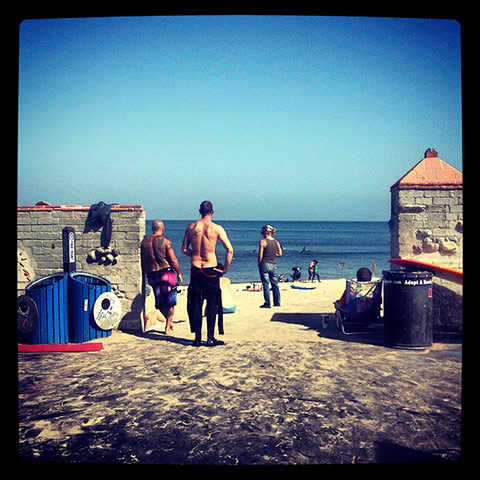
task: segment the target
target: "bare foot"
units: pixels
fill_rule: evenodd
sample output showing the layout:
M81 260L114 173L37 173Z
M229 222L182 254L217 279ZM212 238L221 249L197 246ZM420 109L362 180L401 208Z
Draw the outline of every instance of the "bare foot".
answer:
M147 314L145 314L144 320L144 332L148 330L152 325L152 320L151 315Z

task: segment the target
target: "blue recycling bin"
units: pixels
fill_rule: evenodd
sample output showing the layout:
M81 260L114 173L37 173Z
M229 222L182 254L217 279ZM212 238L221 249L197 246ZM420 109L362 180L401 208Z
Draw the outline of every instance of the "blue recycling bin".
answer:
M96 299L103 293L111 290L111 283L105 278L91 273L83 272L70 272L68 280L68 292L69 324L70 342L75 343L80 343L99 338L104 338L110 336L112 332L111 330L103 330L95 323L93 311Z
M35 302L38 312L38 320L32 332L26 333L19 332L18 339L19 343L28 344L59 344L68 343L69 339L68 306L68 275L63 272L59 272L48 275L29 283L26 287L25 294Z

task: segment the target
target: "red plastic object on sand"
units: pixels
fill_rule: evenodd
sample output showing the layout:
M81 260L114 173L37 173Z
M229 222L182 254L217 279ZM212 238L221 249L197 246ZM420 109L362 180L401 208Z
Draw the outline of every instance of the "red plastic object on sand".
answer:
M60 352L79 352L98 351L103 349L103 343L86 343L84 344L34 344L30 345L22 344L18 344L18 352L27 353L37 353Z

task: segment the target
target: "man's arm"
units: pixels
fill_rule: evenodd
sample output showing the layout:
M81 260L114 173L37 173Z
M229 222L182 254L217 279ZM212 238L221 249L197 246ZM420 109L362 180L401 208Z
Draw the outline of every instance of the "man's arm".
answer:
M190 225L186 230L184 236L184 238L182 244L181 252L186 255L190 257L192 257L192 253L193 253L191 248L189 248L190 242Z
M230 266L233 256L234 251L229 239L223 227L220 227L220 229L219 238L223 245L226 251L226 255L224 263L223 271L224 275L228 270Z
M140 249L141 263L142 275L146 275L148 273L146 269L147 265L145 261L145 248L144 241L142 241Z
M175 271L177 274L177 278L179 286L183 281L183 277L181 273L179 263L177 258L174 252L173 248L170 243L169 249L167 246L166 254L167 260L170 265Z

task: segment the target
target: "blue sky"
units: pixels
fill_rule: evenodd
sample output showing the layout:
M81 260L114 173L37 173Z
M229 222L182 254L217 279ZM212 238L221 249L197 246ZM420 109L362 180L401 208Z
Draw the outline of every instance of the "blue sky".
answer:
M455 20L301 16L164 16L25 20L20 26L19 59L18 169L18 204L35 204L39 199L55 204L91 204L99 202L144 205L148 218L196 219L200 202L206 199L213 201L216 220L388 220L390 216L390 186L421 159L427 147L435 147L441 158L462 171L462 124L460 26Z

